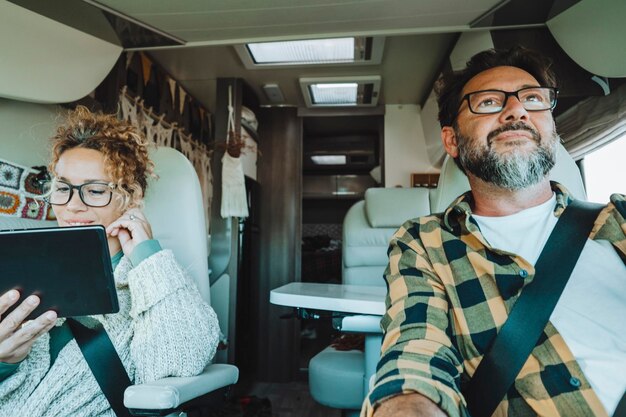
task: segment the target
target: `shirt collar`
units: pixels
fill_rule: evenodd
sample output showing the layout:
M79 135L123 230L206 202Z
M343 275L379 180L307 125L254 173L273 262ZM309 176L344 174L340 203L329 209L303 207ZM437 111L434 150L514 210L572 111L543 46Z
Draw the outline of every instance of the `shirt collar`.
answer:
M445 209L443 216L444 225L451 231L464 224L470 232L472 227L467 223L472 213L471 208L473 204L473 196L471 191L468 191L457 198ZM559 217L565 208L574 199L564 185L550 180L550 185L556 196L556 204L554 212L555 217ZM470 222L475 225L474 221Z

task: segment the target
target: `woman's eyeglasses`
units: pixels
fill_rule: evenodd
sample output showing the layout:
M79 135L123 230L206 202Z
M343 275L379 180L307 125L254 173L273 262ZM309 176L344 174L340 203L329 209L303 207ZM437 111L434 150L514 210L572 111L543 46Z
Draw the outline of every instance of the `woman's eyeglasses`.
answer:
M43 182L44 200L53 205L65 205L71 200L74 190L76 189L82 202L86 205L92 207L103 207L111 203L113 191L117 186L113 183L109 183L97 181L89 182L79 185L74 185L64 181L57 179Z

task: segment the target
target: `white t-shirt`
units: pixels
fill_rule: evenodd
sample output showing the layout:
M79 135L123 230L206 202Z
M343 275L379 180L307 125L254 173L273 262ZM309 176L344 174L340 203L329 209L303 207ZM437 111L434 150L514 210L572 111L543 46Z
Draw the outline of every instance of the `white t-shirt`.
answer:
M613 413L626 388L626 267L609 241L587 239L580 257L550 319L564 339L600 400L609 414ZM519 255L534 265L558 219L553 214L556 203L556 195L542 204L508 216L492 217L473 215L486 239L492 247Z

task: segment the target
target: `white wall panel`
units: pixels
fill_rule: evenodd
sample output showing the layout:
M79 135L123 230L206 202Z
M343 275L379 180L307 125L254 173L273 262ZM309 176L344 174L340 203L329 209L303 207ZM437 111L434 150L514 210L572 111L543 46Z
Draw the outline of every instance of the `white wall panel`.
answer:
M122 51L122 47L102 40L67 26L9 2L0 2L0 49L2 53L0 60L0 97L26 101L46 103L60 103L74 101L85 96L98 86L114 65Z

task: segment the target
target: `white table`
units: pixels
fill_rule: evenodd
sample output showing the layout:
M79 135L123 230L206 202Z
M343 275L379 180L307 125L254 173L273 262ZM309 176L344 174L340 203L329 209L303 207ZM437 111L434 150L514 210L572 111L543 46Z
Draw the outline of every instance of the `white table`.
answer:
M386 293L386 287L313 283L292 282L271 291L270 296L270 302L277 305L348 313L383 316L385 310L384 300Z
M342 321L341 330L345 331L365 333L365 341L364 358L365 364L364 385L364 395L368 394L370 377L374 374L380 351L382 333L379 326L381 317L385 312L385 304L386 288L382 287L294 282L272 290L270 294L270 303L277 305L298 308L329 311L348 314Z

